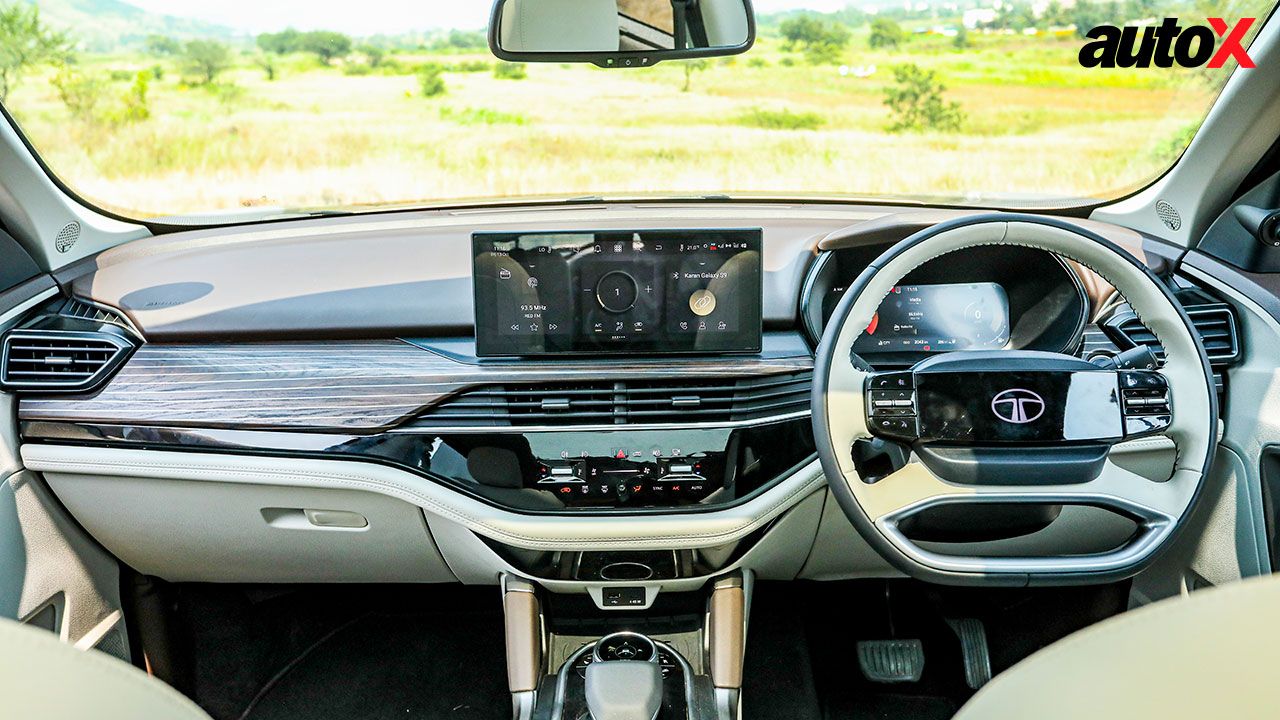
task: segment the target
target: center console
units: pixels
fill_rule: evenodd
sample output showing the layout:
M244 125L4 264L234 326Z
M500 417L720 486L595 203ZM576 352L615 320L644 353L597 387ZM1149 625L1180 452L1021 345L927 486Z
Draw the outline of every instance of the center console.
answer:
M508 577L504 583L507 634L508 672L519 720L730 720L737 717L738 694L741 688L749 576L732 573L711 581L699 591L673 594L646 611L604 612L579 602L580 596L549 593L526 581Z

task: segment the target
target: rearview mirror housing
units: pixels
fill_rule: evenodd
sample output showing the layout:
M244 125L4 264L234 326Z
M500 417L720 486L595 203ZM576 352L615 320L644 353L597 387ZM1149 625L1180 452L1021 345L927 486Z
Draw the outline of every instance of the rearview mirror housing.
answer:
M663 60L725 56L743 53L753 45L757 33L751 0L496 0L491 14L488 34L490 49L499 59L524 62L591 63L603 67L647 67Z

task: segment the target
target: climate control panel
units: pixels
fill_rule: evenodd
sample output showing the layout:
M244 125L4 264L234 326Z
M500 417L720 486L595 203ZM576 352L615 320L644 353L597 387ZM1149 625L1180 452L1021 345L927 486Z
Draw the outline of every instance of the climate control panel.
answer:
M724 485L726 465L724 450L698 450L688 453L680 449L665 450L619 447L611 453L601 456L568 456L552 459L538 459L536 477L530 478L529 487L550 492L567 505L611 505L676 505L700 502Z

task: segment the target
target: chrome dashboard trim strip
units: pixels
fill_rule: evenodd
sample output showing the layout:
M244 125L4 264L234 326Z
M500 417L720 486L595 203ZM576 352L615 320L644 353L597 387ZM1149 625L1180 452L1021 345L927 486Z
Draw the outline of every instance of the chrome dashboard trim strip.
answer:
M672 423L634 423L618 424L509 426L461 426L455 427L431 425L398 427L386 432L397 434L480 434L563 432L587 432L669 430L676 431L702 429L735 429L761 426L810 417L811 410L794 412L740 421Z

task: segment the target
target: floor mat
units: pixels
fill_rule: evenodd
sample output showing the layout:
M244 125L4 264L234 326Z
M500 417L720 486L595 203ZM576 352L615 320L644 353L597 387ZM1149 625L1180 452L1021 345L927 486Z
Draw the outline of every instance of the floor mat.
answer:
M827 706L826 720L947 720L953 716L958 708L946 698L912 695L901 695L889 693L866 693L855 698L846 696L837 699Z
M376 614L354 621L319 644L262 691L245 714L245 720L315 720L322 717L349 720L417 719L486 720L504 717L511 712L504 674L492 671L494 660L503 658L502 626L481 620Z
M179 656L188 662L176 685L217 720L484 720L509 717L511 708L507 686L500 596L489 587L472 588L453 585L415 586L301 586L289 587L182 585L176 593Z
M753 595L742 707L746 720L945 720L953 716L973 692L966 684L959 641L946 622L946 617L971 617L984 621L991 644L993 668L998 671L1071 632L1123 610L1128 585L1073 588L1007 589L946 588L901 580L884 581L757 583ZM891 684L870 682L861 673L855 649L859 640L919 639L927 657L919 682Z
M810 652L803 621L789 593L777 591L777 586L767 584L762 592L759 585L753 595L744 667L744 680L742 694L742 711L745 720L822 720L810 657Z

